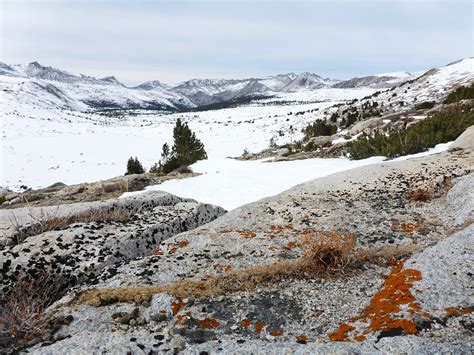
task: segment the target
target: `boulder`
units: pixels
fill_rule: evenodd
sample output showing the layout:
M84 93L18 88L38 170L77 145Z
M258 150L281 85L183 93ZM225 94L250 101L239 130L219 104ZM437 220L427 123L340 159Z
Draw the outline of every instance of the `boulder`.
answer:
M72 205L65 208L71 212L61 211L52 216L44 213L38 217L67 218L75 215L79 216L92 211L91 215L113 213L112 219L108 223L99 217L97 222L79 222L35 235L36 216L31 223L31 228L25 223L23 227L24 240L16 243L5 243L9 245L0 251L0 265L5 265L0 278L4 293L13 284L16 278L26 274L35 275L48 270L52 271L57 277L59 282L64 282L73 286L78 283L86 281L94 277L107 266L116 265L121 262L148 255L163 241L178 233L192 229L225 213L224 209L212 205L202 204L189 199L183 199L164 192L150 192L117 200L111 200L101 203L88 203L76 208ZM67 263L57 263L56 260L67 260ZM26 212L29 218L35 210Z
M277 156L281 157L285 157L288 156L289 152L290 152L288 148L281 148L277 150Z
M122 182L118 181L110 181L112 182L107 182L102 185L103 191L106 193L116 192L117 191L126 192L128 188L127 189L127 185Z
M450 147L450 150L465 149L470 149L470 150L474 149L474 126L471 126L465 130L455 141Z
M349 131L351 135L355 135L362 132L368 134L372 133L373 129L383 125L383 119L380 117L374 117L363 121L357 122L354 126L349 129Z
M334 136L323 136L313 137L308 140L319 146L324 147L329 146L333 143L331 142L339 136L336 135L332 135Z

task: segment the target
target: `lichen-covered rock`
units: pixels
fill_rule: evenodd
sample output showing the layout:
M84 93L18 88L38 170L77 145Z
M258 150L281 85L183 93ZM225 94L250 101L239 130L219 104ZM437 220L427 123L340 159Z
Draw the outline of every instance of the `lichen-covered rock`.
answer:
M122 262L148 255L164 240L176 234L195 228L216 218L225 212L222 208L211 205L201 204L189 199L183 199L164 192L150 192L144 194L123 199L83 204L79 206L70 205L60 213L69 215L93 209L103 211L114 210L125 212L128 216L126 220L106 222L75 223L59 230L54 230L27 237L24 241L16 245L9 245L0 251L0 281L3 292L7 292L10 286L27 274L33 276L45 273L56 275L58 280L68 286L72 286L88 280L92 281L105 267L109 267L108 272Z
M151 255L104 266L102 271L52 306L47 313L61 317L72 316L73 321L54 333L51 343L37 345L27 351L38 354L112 352L123 351L153 353L179 352L238 353L429 353L444 352L469 353L472 349L472 270L473 259L472 194L462 192L471 187L474 152L469 148L406 161L389 162L336 174L302 184L280 194L236 209L207 224L164 240ZM256 266L272 267L281 262L290 262L301 259L305 235L316 230L333 230L354 235L357 250L362 253L389 247L394 251L407 247L414 254L401 261L393 260L383 264L368 260L333 277L302 274L297 277L285 277L273 282L257 282L239 289L237 277L226 277L232 273L242 273ZM204 298L194 294L179 298L157 286L184 284L178 282L184 280L203 286L205 280L217 280L219 276L227 282L222 287L238 291L211 293ZM88 303L75 294L87 295L86 289L99 295ZM414 190L423 192L420 199ZM113 298L106 298L114 289Z

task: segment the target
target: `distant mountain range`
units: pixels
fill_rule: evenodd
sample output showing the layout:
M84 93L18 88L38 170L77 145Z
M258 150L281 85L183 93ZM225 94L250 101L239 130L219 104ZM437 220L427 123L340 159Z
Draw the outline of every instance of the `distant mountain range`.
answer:
M23 99L44 107L53 106L61 108L85 111L97 109L129 109L140 108L178 111L223 102L241 97L316 90L324 88L389 88L419 75L408 73L398 73L368 76L346 80L335 80L322 77L316 74L307 72L299 74L290 73L260 78L238 79L193 79L173 86L165 84L157 80L149 81L134 87L129 87L121 83L113 76L98 79L90 76L73 74L59 69L33 62L27 65L10 65L0 62L0 88L4 93L21 95Z

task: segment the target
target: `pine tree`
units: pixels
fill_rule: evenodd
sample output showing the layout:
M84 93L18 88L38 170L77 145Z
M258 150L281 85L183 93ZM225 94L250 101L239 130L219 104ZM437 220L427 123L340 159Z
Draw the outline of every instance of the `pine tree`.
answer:
M169 147L167 143L164 143L162 147L161 159L161 163L164 164L168 161L170 153L170 151Z
M127 163L127 170L125 174L125 175L136 174L141 174L145 172L145 171L142 165L137 158L130 157Z
M192 164L199 160L207 159L207 154L202 143L190 129L186 123L183 123L178 117L173 132L174 143L170 153L169 147L166 143L163 145L160 164L163 172L166 173L170 172L182 166L187 166Z
M189 165L199 160L207 159L207 154L205 151L203 143L196 137L194 132L191 131L186 123L182 123L178 117L173 132L174 144L172 148L171 155L174 159L178 160L181 165Z

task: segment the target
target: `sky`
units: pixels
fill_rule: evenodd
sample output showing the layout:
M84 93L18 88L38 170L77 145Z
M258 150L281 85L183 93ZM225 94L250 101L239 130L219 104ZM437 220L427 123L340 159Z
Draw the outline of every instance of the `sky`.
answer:
M133 85L152 80L175 83L194 78L232 78L259 77L281 73L310 71L326 77L340 79L396 71L419 71L447 64L458 59L473 56L473 6L470 0L427 1L423 0L390 1L386 0L360 1L351 0L311 1L186 1L182 0L156 1L135 0L123 1L70 1L66 0L44 1L0 0L0 60L9 64L24 64L34 61L73 72L100 77L113 75L126 84Z

